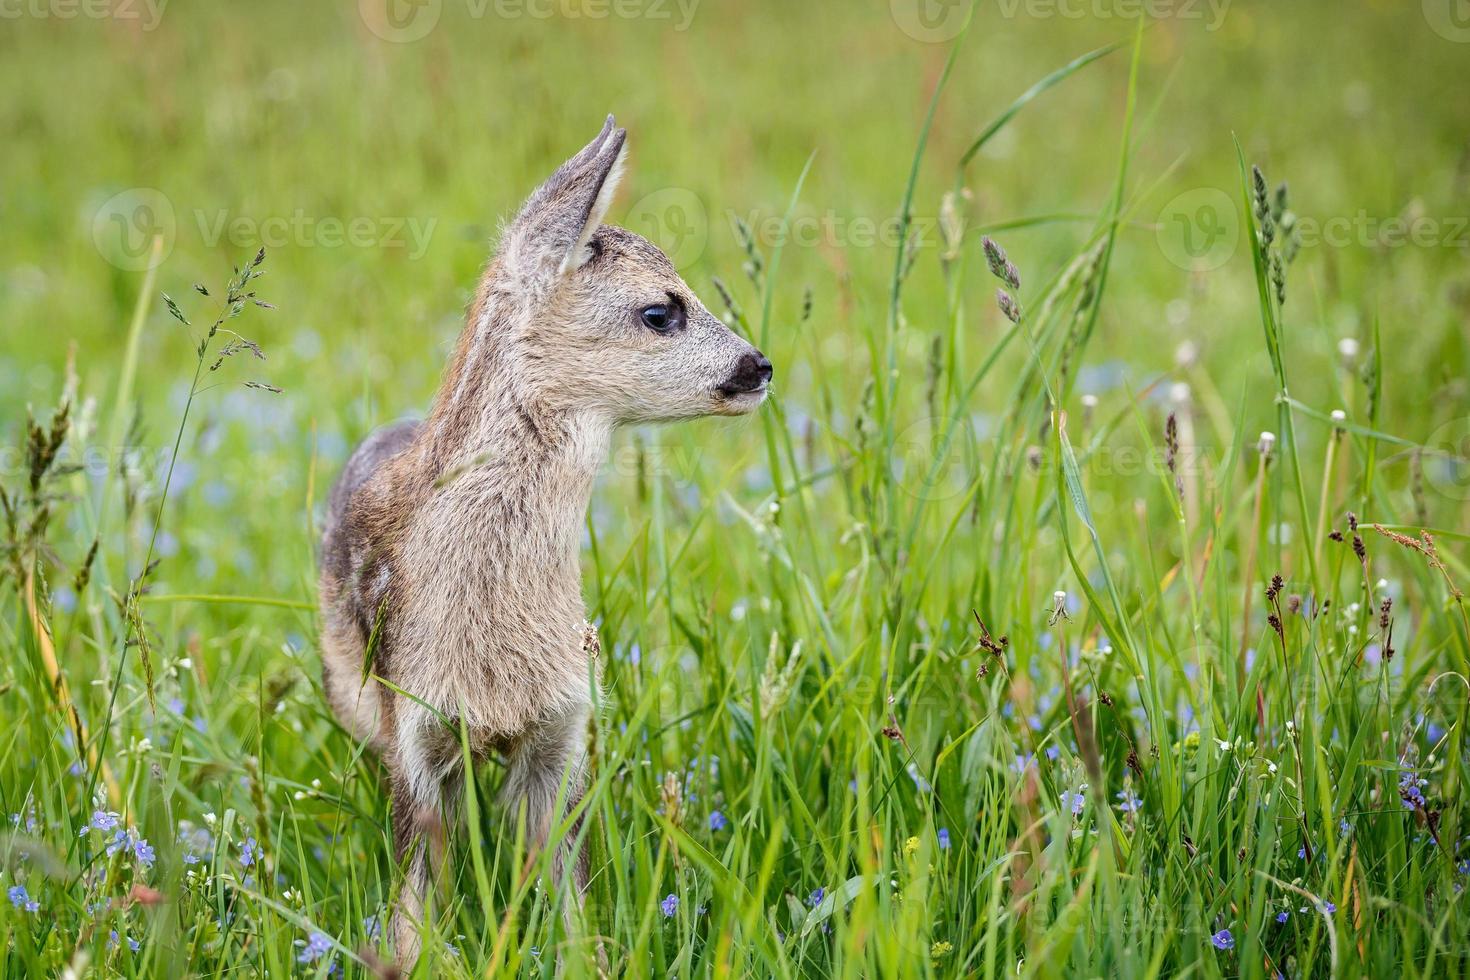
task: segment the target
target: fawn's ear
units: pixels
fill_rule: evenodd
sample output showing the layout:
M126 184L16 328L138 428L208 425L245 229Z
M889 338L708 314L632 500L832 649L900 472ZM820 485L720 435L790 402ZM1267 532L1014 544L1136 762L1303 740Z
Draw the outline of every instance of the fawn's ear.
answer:
M513 252L519 265L538 274L561 275L582 265L590 258L588 243L606 215L622 174L626 153L626 131L615 126L614 118L610 115L596 138L559 168L526 202L511 228Z

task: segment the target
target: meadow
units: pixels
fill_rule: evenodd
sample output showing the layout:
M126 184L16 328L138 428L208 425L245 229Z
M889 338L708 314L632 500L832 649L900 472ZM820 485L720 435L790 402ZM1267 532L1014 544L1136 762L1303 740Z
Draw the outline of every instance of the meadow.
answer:
M315 554L328 488L354 444L378 425L426 410L501 218L616 111L633 154L614 220L660 243L705 302L775 362L775 393L756 417L624 430L600 477L585 529L585 592L603 682L580 833L594 873L585 907L565 926L541 855L493 803L503 769L492 761L474 779L418 976L597 976L679 976L1459 976L1470 970L1470 827L1465 826L1470 617L1470 41L1454 2L935 1L497 0L225 5L27 0L0 9L0 489L0 976L389 975L385 927L397 885L382 767L335 722L321 697Z

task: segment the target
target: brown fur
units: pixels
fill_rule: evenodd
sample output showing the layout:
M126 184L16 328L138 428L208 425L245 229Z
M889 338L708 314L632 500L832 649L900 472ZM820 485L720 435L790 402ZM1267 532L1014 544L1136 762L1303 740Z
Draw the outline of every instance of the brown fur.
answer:
M596 678L583 650L584 609L580 592L579 535L595 476L617 424L751 412L764 398L770 363L705 310L659 249L633 233L601 224L623 161L625 133L609 120L602 133L539 188L504 232L497 257L488 267L428 418L379 429L356 450L333 491L323 542L320 580L324 690L343 726L382 753L390 774L395 846L407 873L393 930L399 959L413 962L432 873L431 848L443 842L462 787L457 725L465 726L476 757L498 750L510 761L503 794L539 842L580 793L583 743ZM685 309L685 327L661 334L640 320L640 310L677 301ZM455 721L452 730L416 701L396 694L375 675ZM585 868L572 864L578 895L586 882ZM557 854L558 873L571 854Z

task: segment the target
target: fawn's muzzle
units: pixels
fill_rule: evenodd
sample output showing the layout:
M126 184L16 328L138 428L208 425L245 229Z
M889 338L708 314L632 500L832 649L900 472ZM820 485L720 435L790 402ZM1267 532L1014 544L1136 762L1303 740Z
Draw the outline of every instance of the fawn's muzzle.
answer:
M773 365L760 351L753 351L743 355L729 379L718 387L721 394L728 396L757 392L763 390L770 381L773 374Z

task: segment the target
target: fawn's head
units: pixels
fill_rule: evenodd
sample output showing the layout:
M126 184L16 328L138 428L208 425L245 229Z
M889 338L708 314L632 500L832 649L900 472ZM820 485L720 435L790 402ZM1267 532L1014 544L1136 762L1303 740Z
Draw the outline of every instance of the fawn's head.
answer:
M498 266L520 311L513 324L516 373L532 395L544 403L570 409L595 411L617 422L659 421L710 415L737 415L753 411L764 399L772 373L770 361L708 311L658 247L633 232L602 224L624 166L627 131L615 127L611 115L598 136L556 171L527 201L504 235Z

